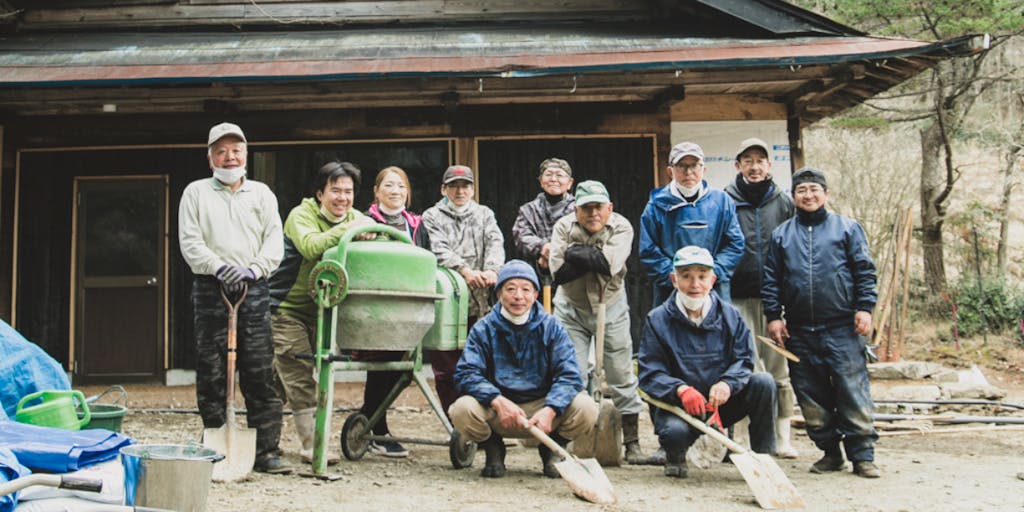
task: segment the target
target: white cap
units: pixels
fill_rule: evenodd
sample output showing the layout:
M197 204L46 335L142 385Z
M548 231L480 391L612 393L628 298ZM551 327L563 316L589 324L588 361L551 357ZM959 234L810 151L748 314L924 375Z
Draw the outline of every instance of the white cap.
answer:
M673 263L673 267L681 267L694 265L698 265L713 269L714 265L713 257L707 249L697 246L687 246L678 250L674 256Z
M231 123L224 122L212 127L209 133L208 146L212 146L216 142L225 136L232 135L240 138L242 142L247 143L244 133L238 125Z

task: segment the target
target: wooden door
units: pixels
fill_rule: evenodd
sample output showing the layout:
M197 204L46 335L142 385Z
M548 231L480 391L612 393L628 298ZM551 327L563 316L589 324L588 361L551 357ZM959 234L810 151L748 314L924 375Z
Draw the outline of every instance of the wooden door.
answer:
M83 380L125 379L140 380L162 378L165 337L165 256L167 176L141 176L108 178L76 178L76 219L73 240L75 251L74 321L72 331L75 375Z

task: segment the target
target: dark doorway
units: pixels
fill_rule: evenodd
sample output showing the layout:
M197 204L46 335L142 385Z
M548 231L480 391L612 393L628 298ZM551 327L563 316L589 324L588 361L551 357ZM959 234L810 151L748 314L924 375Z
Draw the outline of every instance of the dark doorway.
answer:
M113 178L76 178L75 303L74 352L76 377L86 380L109 378L130 378L149 379L162 377L165 335L165 253L167 176L124 177Z
M506 258L510 259L518 256L514 248L511 232L519 206L533 199L540 191L537 175L540 162L552 156L566 159L572 167L575 184L588 179L601 181L608 189L617 212L629 219L635 230L633 251L627 263L627 292L631 313L631 329L636 347L646 314L651 308L650 282L644 273L638 257L639 219L654 184L654 138L649 136L616 138L583 138L481 139L478 143L479 188L480 202L494 209L499 225L506 237Z

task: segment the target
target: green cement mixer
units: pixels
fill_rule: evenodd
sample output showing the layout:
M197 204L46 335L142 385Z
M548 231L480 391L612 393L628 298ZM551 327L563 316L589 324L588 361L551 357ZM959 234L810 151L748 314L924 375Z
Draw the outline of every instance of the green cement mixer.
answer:
M318 305L317 351L314 356L318 374L318 399L314 445L313 474L323 474L326 470L327 437L330 430L335 371L400 371L404 373L380 406L369 418L358 412L347 417L341 433L341 450L349 460L358 460L368 451L370 441L391 441L448 446L452 465L457 469L471 466L476 444L462 439L441 408L439 400L421 373L423 350L451 350L463 347L466 338L469 290L461 276L437 265L436 258L431 252L415 246L405 233L386 225L371 225L353 229L345 233L336 248L327 251L311 273L309 290ZM450 436L446 440L437 440L373 435L372 429L409 382L415 382ZM341 352L352 350L379 350L405 352L404 360L382 362L352 361ZM359 241L354 238L364 232L387 236L370 241Z

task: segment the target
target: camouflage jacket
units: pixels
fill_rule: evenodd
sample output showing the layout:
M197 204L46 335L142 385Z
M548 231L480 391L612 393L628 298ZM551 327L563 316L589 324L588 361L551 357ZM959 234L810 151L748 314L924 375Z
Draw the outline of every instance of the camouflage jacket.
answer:
M466 267L475 270L489 270L497 273L505 260L504 239L492 210L471 200L463 213L456 213L447 199L443 198L432 207L426 210L422 216L422 224L427 230L430 241L430 249L437 257L439 265L456 271ZM483 317L490 309L490 289L474 289L469 311L470 316Z
M548 201L542 191L534 200L524 204L520 207L512 230L515 246L520 256L529 263L537 268L537 262L544 244L551 242L552 229L556 221L568 214L575 212L575 198L570 194L566 194L562 200L552 205Z

